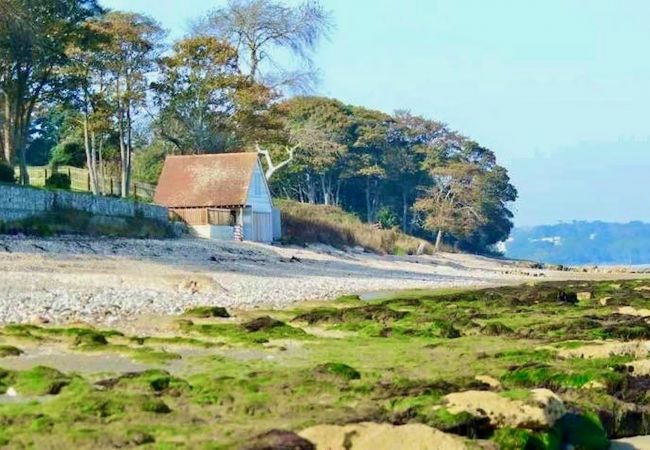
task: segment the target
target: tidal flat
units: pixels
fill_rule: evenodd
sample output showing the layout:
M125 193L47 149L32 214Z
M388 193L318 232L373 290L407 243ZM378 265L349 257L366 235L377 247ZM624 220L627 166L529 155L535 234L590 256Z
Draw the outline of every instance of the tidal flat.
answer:
M292 443L293 448L388 448L373 444L372 437L404 434L419 448L447 448L560 449L569 444L578 449L607 449L611 440L650 433L650 359L650 280L547 282L474 290L411 290L363 300L353 295L322 303L303 303L289 309L242 311L213 307L192 308L181 317L166 317L167 331L147 336L84 325L7 325L0 329L0 441L5 448L52 448L247 449L280 448L278 443Z

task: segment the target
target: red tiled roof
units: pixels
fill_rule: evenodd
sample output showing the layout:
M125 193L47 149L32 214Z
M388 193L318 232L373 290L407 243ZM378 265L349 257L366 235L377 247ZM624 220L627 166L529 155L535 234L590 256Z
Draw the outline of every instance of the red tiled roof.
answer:
M257 153L249 152L247 153L230 153L203 155L179 156L168 156L165 161L162 173L158 183L154 198L155 203L172 208L193 207L219 207L245 205L249 186L254 168L258 161Z

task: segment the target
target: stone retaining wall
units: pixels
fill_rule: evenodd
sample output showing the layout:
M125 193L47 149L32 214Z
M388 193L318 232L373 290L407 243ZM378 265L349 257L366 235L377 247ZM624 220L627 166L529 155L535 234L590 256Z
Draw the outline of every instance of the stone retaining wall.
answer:
M100 216L115 217L142 217L163 222L168 222L168 213L167 208L155 205L135 202L129 200L78 193L67 191L50 191L11 185L0 185L0 221L6 221L17 220L41 214L58 209L69 209L81 211Z

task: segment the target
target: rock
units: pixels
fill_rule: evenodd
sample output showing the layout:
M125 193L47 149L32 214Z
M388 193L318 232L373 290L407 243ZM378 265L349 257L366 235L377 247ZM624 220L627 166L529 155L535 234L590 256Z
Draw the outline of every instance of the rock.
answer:
M252 320L241 325L243 328L250 332L265 331L277 327L286 325L284 323L278 320L274 319L269 316L263 316Z
M476 380L489 386L494 389L500 389L502 385L500 381L488 375L479 375L475 376Z
M578 292L577 294L577 298L579 301L586 300L591 300L593 296L591 292Z
M393 424L364 422L342 426L334 425L319 425L303 430L299 434L315 444L317 449L338 450L383 450L406 449L433 450L465 450L467 446L462 438L448 434L422 424L409 424L397 426Z
M625 306L618 309L618 313L621 314L639 317L650 317L650 309L637 309L629 306Z
M311 442L305 438L298 435L290 431L280 430L272 430L255 437L250 443L243 445L242 450L316 450L316 446Z
M448 410L453 414L458 414L464 412L477 416L488 417L492 425L499 428L504 427L535 429L545 429L550 427L561 417L566 413L566 409L561 399L549 389L532 389L530 399L524 400L515 400L504 397L497 393L489 391L468 391L449 394L444 397Z
M602 306L607 306L608 302L613 298L608 296L606 297L604 297L599 300L599 304Z
M589 359L604 358L608 358L612 356L616 356L629 355L638 358L646 358L650 349L650 341L632 341L628 342L612 341L597 341L595 342L586 344L576 348L566 348L558 350L558 355L562 358L584 358Z
M634 376L650 376L650 360L646 359L640 359L642 360L637 360L626 364L626 367L628 367Z
M184 313L185 316L200 318L229 318L230 316L226 308L218 306L197 306L199 307L188 308Z
M638 436L616 440L611 440L610 450L650 450L650 436Z
M48 318L40 315L35 315L31 317L30 322L31 324L36 325L40 325L47 324L51 321Z
M557 300L564 303L575 304L578 302L578 298L576 294L572 292L568 292L561 290L560 290L557 295Z

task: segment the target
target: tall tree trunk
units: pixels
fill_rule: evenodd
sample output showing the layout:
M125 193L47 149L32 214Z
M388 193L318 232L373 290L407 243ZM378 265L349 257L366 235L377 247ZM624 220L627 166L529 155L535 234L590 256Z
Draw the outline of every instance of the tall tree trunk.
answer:
M11 138L12 132L12 114L10 101L7 93L4 93L4 108L3 137L3 143L4 157L5 161L9 164L13 164L13 147Z
M440 228L437 232L436 240L435 245L435 250L437 253L440 249L441 243L442 245L443 232Z
M120 81L118 77L116 81L117 112L118 116L118 134L120 150L120 193L121 197L126 197L126 169L127 160L125 143L124 120L124 112L122 102L120 98Z
M326 179L328 178L326 174L322 174L320 175L321 181L321 187L323 194L323 202L326 206L331 204L331 199L332 195L331 190L331 180Z
M106 175L104 166L103 155L103 143L104 139L101 136L99 143L98 153L99 163L99 169L101 181L100 183L102 195L106 195Z
M91 192L96 196L98 193L96 175L94 157L94 147L91 143L88 108L84 105L83 118L84 148L85 148L86 159L86 163L89 175Z
M26 160L27 152L27 137L29 125L29 117L30 113L25 113L25 116L17 115L17 119L14 125L15 129L14 140L15 151L18 156L20 170L19 183L25 185L29 185L29 175L27 169L27 158Z
M90 146L91 166L92 169L91 176L93 192L96 195L100 194L100 186L97 167L97 159L96 136L94 129L91 132Z
M372 223L372 207L371 203L370 184L370 177L366 178L365 196L367 215L367 221L368 223Z
M306 173L307 191L307 195L308 203L311 204L315 204L316 202L316 186L314 181L310 173Z
M126 117L127 115L127 126L126 131L127 135L126 156L126 177L125 186L126 186L123 197L127 197L130 193L131 177L132 157L133 153L132 144L132 130L131 107L130 100L127 100Z
M403 188L402 193L402 231L406 233L407 232L408 212L408 198L406 189Z

